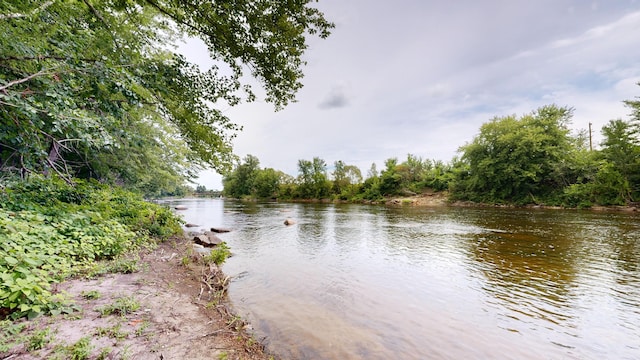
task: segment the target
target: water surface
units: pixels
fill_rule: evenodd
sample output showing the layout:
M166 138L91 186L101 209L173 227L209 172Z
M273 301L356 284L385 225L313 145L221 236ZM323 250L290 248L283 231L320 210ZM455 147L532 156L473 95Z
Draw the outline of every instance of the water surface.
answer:
M235 231L219 236L231 246L234 256L224 265L224 271L233 278L229 294L236 309L252 323L258 338L264 338L270 350L287 359L458 359L465 358L526 359L640 359L640 217L636 214L564 210L385 207L360 205L247 203L209 199L175 201L190 208L183 213L186 220L208 227L225 226ZM294 218L298 223L287 227L282 224L285 218Z

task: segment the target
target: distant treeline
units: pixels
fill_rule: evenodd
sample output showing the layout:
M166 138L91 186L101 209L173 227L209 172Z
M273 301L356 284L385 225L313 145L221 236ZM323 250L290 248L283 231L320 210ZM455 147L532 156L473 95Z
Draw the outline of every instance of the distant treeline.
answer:
M571 133L568 126L572 117L572 109L553 105L545 106L523 116L496 117L481 126L479 133L472 141L460 147L458 156L448 162L425 159L409 154L403 162L395 158L388 158L380 172L374 162L364 177L358 167L346 164L340 160L334 162L333 171L328 174L326 162L320 158L298 161L298 176L294 177L272 168L260 168L258 158L249 154L223 177L223 194L227 197L288 200L311 199L325 199L351 201L376 201L395 196L406 196L433 191L448 191L450 199L495 204L539 204L572 207L588 207L594 205L627 205L640 200L640 101L624 101L632 111L630 120L613 119L601 129L603 139L598 150L592 148L588 132Z

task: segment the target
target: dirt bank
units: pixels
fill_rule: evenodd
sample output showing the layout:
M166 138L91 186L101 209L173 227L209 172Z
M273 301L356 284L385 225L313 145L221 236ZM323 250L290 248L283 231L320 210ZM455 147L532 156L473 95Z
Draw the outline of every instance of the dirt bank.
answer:
M274 358L265 353L264 349L247 331L248 326L230 310L225 293L225 287L228 281L215 265L205 265L198 254L190 250L191 244L186 239L176 238L161 244L154 250L142 251L139 255L139 271L127 274L110 274L92 279L77 279L66 281L56 286L56 291L63 293L73 300L78 311L51 317L42 316L30 321L23 320L4 327L0 332L0 360L19 359L267 359Z
M433 192L407 197L403 197L393 198L386 201L386 205L399 205L422 206L443 206L448 204L448 194L445 192Z

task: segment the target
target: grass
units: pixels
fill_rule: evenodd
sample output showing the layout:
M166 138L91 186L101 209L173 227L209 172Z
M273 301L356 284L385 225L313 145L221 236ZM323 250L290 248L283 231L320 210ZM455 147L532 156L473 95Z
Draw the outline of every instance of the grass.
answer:
M44 348L47 344L51 342L52 338L51 333L49 328L45 328L47 329L38 330L32 333L26 340L25 349L30 352Z
M122 330L122 326L119 322L118 324L110 327L98 327L94 334L98 336L107 337L112 338L118 341L123 340L127 338L129 334L125 331Z
M9 320L2 320L0 323L0 353L6 352L13 347L18 343L22 342L22 337L18 335L26 328L26 324L16 324Z
M97 360L105 360L109 358L109 356L113 350L112 348L106 347L104 348L102 348L96 359Z
M141 306L139 302L134 296L125 296L117 299L112 304L106 305L97 309L101 316L114 315L119 315L123 316L134 312L138 310Z
M82 299L83 298L87 300L92 300L99 299L101 296L100 292L99 292L96 290L91 290L91 291L84 292L86 291L81 292Z
M144 320L138 329L137 328L135 333L137 337L139 337L143 336L145 331L151 324L148 320Z
M93 347L91 344L91 339L88 337L83 337L75 343L71 345L59 345L55 347L55 352L51 358L54 359L88 360L90 356Z

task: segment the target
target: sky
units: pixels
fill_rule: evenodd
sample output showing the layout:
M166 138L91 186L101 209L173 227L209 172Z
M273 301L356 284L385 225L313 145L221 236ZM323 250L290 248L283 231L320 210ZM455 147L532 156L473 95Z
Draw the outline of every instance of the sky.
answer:
M233 141L235 154L242 158L248 154L256 156L262 168L275 168L296 177L298 160L320 157L331 167L336 160L359 167L365 176L372 163L383 169L385 160L394 157L403 162L409 153L426 159L450 161L460 147L477 135L482 124L497 116L523 115L549 103L574 108L571 128L576 132L593 124L594 146L600 142L600 128L611 119L628 119L629 110L622 101L640 97L640 0L589 1L585 0L402 0L398 1L366 0L321 0L315 4L336 27L328 39L310 38L305 60L303 87L297 94L297 102L276 113L272 104L260 101L224 109L224 113L244 128ZM178 48L189 60L202 66L211 65L205 45L190 39ZM210 170L202 172L196 182L210 189L222 189L221 176Z

